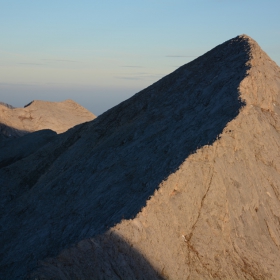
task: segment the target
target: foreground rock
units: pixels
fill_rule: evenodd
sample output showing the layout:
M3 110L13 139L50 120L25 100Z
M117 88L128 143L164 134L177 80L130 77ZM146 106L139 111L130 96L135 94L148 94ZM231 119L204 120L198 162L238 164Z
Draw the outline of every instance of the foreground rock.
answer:
M26 134L32 132L45 129L50 129L58 133L61 133L78 124L92 120L96 117L83 107L71 100L66 100L62 102L53 102L34 100L23 108L15 108L10 105L0 102L0 135L6 137L18 137Z
M187 64L131 98L108 111L92 122L80 125L63 134L33 154L0 170L1 204L1 270L3 279L21 279L27 276L34 279L242 279L277 279L280 274L280 175L279 134L280 74L279 67L262 51L255 41L246 36L239 36L217 47L192 62Z

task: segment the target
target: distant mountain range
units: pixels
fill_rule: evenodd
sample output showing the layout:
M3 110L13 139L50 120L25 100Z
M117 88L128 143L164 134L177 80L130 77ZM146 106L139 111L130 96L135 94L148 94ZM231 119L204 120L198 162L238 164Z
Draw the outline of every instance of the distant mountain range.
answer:
M50 129L58 133L61 133L78 124L88 121L93 120L96 116L72 100L66 100L62 102L52 102L35 100L28 104L22 108L15 108L12 106L2 102L0 102L0 136L8 138L20 137L28 133L44 129Z
M10 109L15 109L15 107L13 107L13 106L3 102L0 102L0 105L2 105Z

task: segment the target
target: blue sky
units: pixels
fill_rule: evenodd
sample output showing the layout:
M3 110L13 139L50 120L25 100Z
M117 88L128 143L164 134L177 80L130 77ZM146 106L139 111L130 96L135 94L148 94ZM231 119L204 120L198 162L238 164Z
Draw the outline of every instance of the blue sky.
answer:
M121 0L86 1L42 0L23 0L6 1L0 0L0 100L15 106L22 106L34 99L57 101L71 98L98 115L173 71L177 68L221 43L240 34L247 34L257 41L267 54L280 65L280 1L238 0L206 0L186 1L152 0L133 1Z

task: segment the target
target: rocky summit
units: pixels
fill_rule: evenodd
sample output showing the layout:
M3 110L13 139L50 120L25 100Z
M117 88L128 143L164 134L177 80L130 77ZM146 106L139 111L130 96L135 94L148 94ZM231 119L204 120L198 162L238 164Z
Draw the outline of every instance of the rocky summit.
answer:
M250 36L242 35L227 41L187 64L88 123L79 125L62 134L50 136L54 139L30 154L6 164L0 169L1 205L0 279L218 279L279 279L280 271L280 155L279 151L280 135L280 69Z
M35 100L24 106L24 108L16 108L6 103L0 102L0 139L9 139L16 138L35 131L46 129L50 129L58 133L61 133L78 124L93 120L96 116L80 105L71 100L67 100L60 102L54 102Z

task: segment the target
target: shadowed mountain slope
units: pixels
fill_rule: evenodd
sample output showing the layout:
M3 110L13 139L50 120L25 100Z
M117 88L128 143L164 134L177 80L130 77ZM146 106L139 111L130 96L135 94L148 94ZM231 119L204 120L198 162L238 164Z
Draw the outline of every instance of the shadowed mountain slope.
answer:
M279 259L279 172L278 168L279 118L279 68L267 56L252 39L246 36L239 36L218 46L204 55L187 64L89 123L80 125L56 137L54 141L28 157L0 170L1 200L1 271L4 278L16 279L23 278L36 267L38 261L55 256L62 250L66 249L62 255L56 259L45 260L44 267L31 275L44 279L52 279L55 272L58 279L71 279L71 274L80 279L99 278L91 267L102 267L104 260L115 262L115 266L125 270L128 265L115 255L105 254L101 261L94 257L86 270L82 269L82 264L86 263L89 247L88 243L103 244L107 234L103 235L109 227L114 236L119 236L129 247L133 246L164 278L176 279L187 278L222 278L231 275L241 279L251 279L278 275ZM107 250L118 250L117 243L112 240ZM127 249L121 249L129 256L134 259L134 254ZM112 269L112 278L118 278L118 273ZM75 261L76 251L82 262ZM266 253L267 262L260 261ZM94 239L84 240L100 234ZM270 146L276 153L270 152Z
M1 141L8 140L15 138L17 138L27 134L30 133L29 131L17 129L10 126L8 126L2 123L0 123L0 139Z
M30 155L46 144L50 142L55 139L56 132L49 130L41 130L31 133L29 133L19 138L9 139L5 139L0 142L0 168L2 168L9 165Z
M35 100L28 104L23 108L16 108L4 103L0 103L0 135L7 137L19 137L28 133L44 129L50 129L59 133L61 133L78 124L92 120L96 117L93 114L72 100L66 100L62 102L52 102Z

